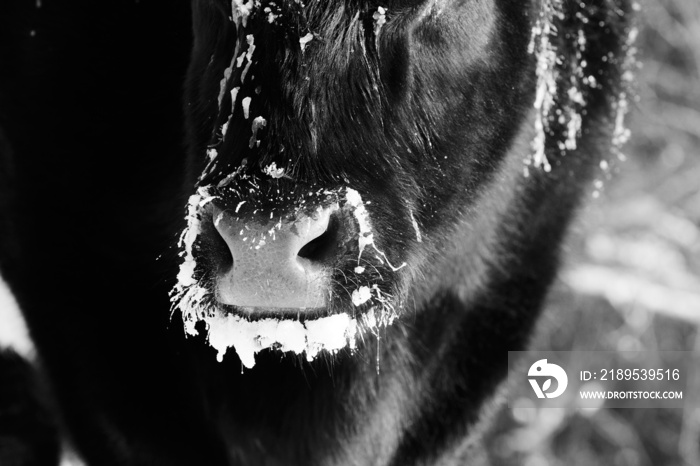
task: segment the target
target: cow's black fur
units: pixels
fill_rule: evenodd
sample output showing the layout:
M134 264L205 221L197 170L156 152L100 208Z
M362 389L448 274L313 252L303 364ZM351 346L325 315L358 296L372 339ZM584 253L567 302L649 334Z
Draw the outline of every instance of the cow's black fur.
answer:
M46 385L37 379L38 375L32 365L11 350L0 350L0 373L2 377L0 385L0 464L7 466L22 466L55 464L59 454L59 439L56 422L49 408L50 404L43 389Z
M4 0L0 8L0 125L6 134L1 142L0 267L23 309L71 436L89 464L243 465L480 464L478 435L507 370L506 351L524 349L556 269L559 242L610 140L612 102L617 94L628 4L623 0L563 2L565 13L552 40L563 57L557 106L565 106L574 63L583 59L601 86L582 89L587 104L577 149L561 154L557 144L564 128L554 124L548 146L551 174L531 167L529 178L522 174L532 135L536 59L527 49L541 2L497 0L444 1L442 14L424 14L427 3L392 0L379 41L370 33L377 4L361 1L275 2L283 11L277 26L252 16L248 32L257 38L256 61L241 92L255 97L250 111L267 119L260 146L249 149L250 125L238 103L224 140L219 131L232 109L228 92L218 109L219 84L237 42L246 40L230 20L230 2L214 0L170 1L77 1L66 4ZM393 263L408 263L398 272L375 263L401 317L377 335L365 334L354 354L345 351L310 362L269 350L258 355L255 368L243 372L233 349L220 364L202 339L185 340L178 318L171 321L168 293L177 270L175 246L182 207L196 185L217 183L245 159L247 173L261 178L255 207L289 209L307 189L352 187L367 201L379 245ZM228 259L212 228L205 228L198 246L206 276ZM329 310L354 312L339 273ZM291 178L266 179L259 170L274 160ZM206 148L216 143L220 161L198 181L206 162ZM333 266L352 277L352 261L341 255ZM230 190L219 191L223 207L242 199ZM580 28L588 45L577 59L575 45ZM302 55L298 39L309 31L316 34ZM419 243L412 225L411 211L423 235ZM191 16L194 24L193 52L189 31ZM284 202L269 198L280 189ZM184 114L180 111L186 74Z

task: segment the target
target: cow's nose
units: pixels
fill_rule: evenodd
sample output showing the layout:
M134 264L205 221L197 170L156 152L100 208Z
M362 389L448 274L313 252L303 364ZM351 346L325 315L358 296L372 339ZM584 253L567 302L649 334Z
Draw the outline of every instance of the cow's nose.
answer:
M336 253L338 233L331 215L337 206L316 209L311 215L301 215L289 222L278 221L260 222L237 217L235 213L215 209L213 217L215 226L230 250L233 260L233 266L219 274L217 282L217 296L221 303L243 307L300 309L325 307L325 298L329 288L328 274L323 264Z

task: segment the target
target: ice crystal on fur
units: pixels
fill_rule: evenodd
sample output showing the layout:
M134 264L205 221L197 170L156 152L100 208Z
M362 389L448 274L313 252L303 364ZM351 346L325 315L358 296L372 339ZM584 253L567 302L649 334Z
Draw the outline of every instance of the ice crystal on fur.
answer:
M196 194L190 196L187 207L187 225L182 234L178 244L182 250L180 254L183 258L177 277L177 282L171 293L172 311L178 309L182 312L185 330L189 334L194 334L194 324L197 319L188 311L199 310L202 306L207 294L206 289L201 286L196 276L197 265L194 254L194 246L201 228L200 208L213 199L206 188L199 188Z
M550 38L557 33L553 21L563 15L557 0L544 0L540 14L533 29L528 51L535 54L537 59L536 73L537 79L536 95L534 105L536 110L535 123L535 137L533 141L533 154L530 162L537 167L541 167L546 171L551 171L551 166L547 158L545 149L546 143L546 136L549 131L551 114L557 90L557 51Z
M275 162L272 162L272 163L265 167L264 166L263 172L269 176L276 179L277 178L281 178L283 177L285 173L285 169L282 167L278 168Z
M621 151L622 146L627 142L630 136L630 132L625 123L625 117L629 110L628 95L632 86L633 76L633 70L636 64L636 48L634 44L639 31L636 27L631 27L626 38L625 49L625 59L623 65L624 72L622 76L622 89L619 94L614 106L615 112L615 124L613 132L612 142L613 152L619 160L624 160L625 156Z
M374 25L374 33L375 37L379 35L382 27L386 22L386 13L387 9L383 7L379 6L376 11L373 15Z
M312 33L307 33L307 34L299 39L300 48L303 53L307 45L314 37Z
M244 28L247 26L248 17L250 16L254 7L254 1L250 0L244 3L244 0L232 0L232 21L237 24L240 22Z
M346 188L346 201L353 209L353 213L358 223L360 231L358 241L359 245L358 264L364 250L368 246L372 246L381 257L378 256L379 260L388 265L393 271L397 271L406 265L406 262L395 268L388 260L384 252L378 249L374 241L374 236L370 222L368 213L363 202L360 194L355 190L351 188Z

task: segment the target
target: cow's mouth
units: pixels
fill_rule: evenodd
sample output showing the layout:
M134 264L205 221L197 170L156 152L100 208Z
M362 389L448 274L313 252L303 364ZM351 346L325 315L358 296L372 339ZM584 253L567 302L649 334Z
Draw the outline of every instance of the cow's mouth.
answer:
M291 319L303 321L316 319L329 316L334 314L326 307L306 308L282 307L277 308L269 307L251 307L231 305L220 302L216 303L218 308L222 313L229 315L234 315L242 317L252 321L260 320L268 318L277 319Z
M345 313L308 316L300 313L295 316L291 313L283 314L273 311L255 309L255 313L241 314L228 312L224 313L218 312L203 319L207 327L207 336L209 344L219 352L217 358L220 362L229 348L234 348L244 366L251 369L255 364L255 353L268 349L304 355L308 361L312 361L322 351L333 354L343 350L354 351L356 339L360 327L366 325L367 317L354 318Z

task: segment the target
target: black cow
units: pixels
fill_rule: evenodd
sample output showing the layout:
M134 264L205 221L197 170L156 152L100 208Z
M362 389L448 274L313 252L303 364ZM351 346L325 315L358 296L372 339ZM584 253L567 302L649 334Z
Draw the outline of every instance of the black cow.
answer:
M507 351L525 348L557 265L558 248L572 215L614 142L622 140L623 74L630 30L627 0L565 1L453 0L245 0L20 2L5 0L0 5L0 267L24 313L52 394L28 396L20 387L37 382L8 352L0 372L17 389L0 391L0 407L22 406L24 424L0 411L0 435L22 445L44 445L49 455L0 453L17 464L50 464L56 456L59 429L91 465L331 465L484 464L480 437L507 371Z

